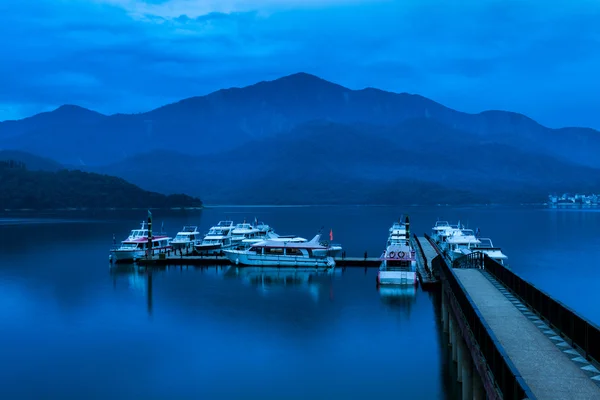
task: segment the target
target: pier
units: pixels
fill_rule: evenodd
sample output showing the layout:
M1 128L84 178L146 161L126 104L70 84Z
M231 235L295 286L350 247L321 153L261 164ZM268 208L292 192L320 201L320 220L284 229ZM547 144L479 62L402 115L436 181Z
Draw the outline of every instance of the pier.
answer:
M417 237L414 233L411 242L412 248L416 250L417 272L422 288L427 289L435 287L440 283L439 274L434 274L434 264L442 257L439 253L425 237Z
M452 358L457 367L457 380L462 383L462 399L521 399L559 400L600 399L600 329L596 326L483 253L473 253L450 262L436 248L440 257L439 270L442 287L442 326L452 350ZM424 235L428 242L435 246L430 237Z

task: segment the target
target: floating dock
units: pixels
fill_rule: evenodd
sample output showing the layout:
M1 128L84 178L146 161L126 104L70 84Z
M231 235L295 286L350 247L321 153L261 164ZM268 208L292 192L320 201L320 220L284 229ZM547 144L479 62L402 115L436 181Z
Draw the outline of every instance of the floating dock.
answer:
M417 273L421 286L425 289L436 286L441 282L436 278L432 271L432 261L438 254L429 241L424 237L417 237L415 234L411 240L411 245L416 252L417 264Z
M230 265L231 263L226 257L220 256L189 256L169 255L171 256L159 257L154 257L151 259L141 259L136 262L140 266L178 266L182 265L199 266ZM339 257L335 259L336 267L353 267L378 268L381 264L380 258L368 257L367 258L361 257ZM287 268L294 268L292 267L284 267Z

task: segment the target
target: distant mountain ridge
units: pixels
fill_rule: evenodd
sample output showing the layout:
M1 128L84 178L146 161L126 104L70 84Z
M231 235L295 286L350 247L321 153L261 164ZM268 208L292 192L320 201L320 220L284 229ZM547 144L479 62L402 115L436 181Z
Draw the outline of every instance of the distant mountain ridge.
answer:
M469 114L453 110L422 96L404 93L394 93L371 88L352 90L306 73L298 73L271 81L264 81L242 88L223 89L204 96L192 97L141 114L118 114L107 116L75 106L64 106L52 112L39 114L19 121L0 122L0 147L27 151L54 159L61 163L98 165L115 162L133 155L159 149L188 152L192 154L216 153L231 148L232 143L241 144L254 140L287 133L297 125L316 120L322 120L346 124L363 123L382 126L392 126L408 120L422 118L431 119L455 130L476 134L480 140L492 139L497 142L516 145L523 150L551 155L580 164L600 167L600 160L592 146L600 146L600 133L589 128L572 128L552 129L544 127L524 115L502 111L487 111L477 114Z
M68 167L118 176L149 190L170 193L184 192L201 197L208 203L239 203L321 204L326 203L428 204L472 202L529 202L544 199L548 191L581 191L600 192L600 156L600 132L587 128L550 129L521 114L502 111L489 111L473 114L456 111L419 95L388 92L372 88L353 90L306 73L299 73L271 81L260 82L243 88L222 89L204 96L191 97L144 113L105 115L76 106L63 106L53 112L39 114L22 120L0 122L0 148L24 151L51 158Z

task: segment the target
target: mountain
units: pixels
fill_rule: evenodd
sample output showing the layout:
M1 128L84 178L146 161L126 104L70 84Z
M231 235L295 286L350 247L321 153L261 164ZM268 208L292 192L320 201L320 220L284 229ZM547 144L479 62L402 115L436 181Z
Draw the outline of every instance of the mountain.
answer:
M90 209L107 208L161 208L184 207L201 207L202 203L199 199L180 194L167 196L157 193L146 191L119 178L80 171L61 170L57 172L39 171L28 170L24 163L12 160L0 161L0 210L15 209L32 209L36 210L70 208L86 208Z
M28 170L50 171L55 172L66 168L57 162L49 158L37 156L33 154L15 150L0 150L0 161L7 161L12 160L26 165Z
M404 93L393 93L371 88L352 90L305 73L298 73L272 81L266 81L242 88L223 89L207 95L185 99L141 114L119 114L106 116L74 106L64 106L50 113L45 113L21 120L0 123L0 144L2 148L23 150L55 159L64 164L94 166L113 163L154 150L184 152L194 155L216 154L230 150L233 144L242 145L262 140L268 145L272 139L287 134L300 125L313 121L327 121L339 124L354 125L364 124L390 128L387 132L397 135L404 133L394 127L409 121L425 119L440 125L438 135L449 140L458 138L450 136L456 131L471 135L476 142L490 142L516 147L522 151L550 156L573 163L600 168L596 149L600 147L600 133L594 130L585 128L548 129L523 115L504 111L488 111L477 114L469 114L453 110L422 96ZM396 135L387 139L401 140ZM413 134L426 135L426 131Z
M483 139L476 135L449 128L428 118L409 120L391 127L368 125L346 125L324 121L301 124L283 135L268 139L258 139L218 154L198 156L168 151L157 151L135 156L107 166L91 169L97 172L120 176L147 189L168 193L179 191L201 196L207 203L268 204L406 204L536 202L544 198L549 191L600 191L599 170L574 164L541 154L530 154L516 147Z

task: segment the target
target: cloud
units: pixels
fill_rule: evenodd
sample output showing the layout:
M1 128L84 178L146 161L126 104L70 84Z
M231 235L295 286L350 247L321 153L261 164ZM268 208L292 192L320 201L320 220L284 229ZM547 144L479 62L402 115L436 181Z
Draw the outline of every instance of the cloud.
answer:
M569 3L521 1L363 0L223 0L215 1L167 0L138 1L128 0L23 0L0 3L0 47L9 61L0 64L0 102L3 106L0 118L10 115L21 118L23 112L48 110L64 103L74 103L106 113L143 111L186 97L205 94L223 87L240 86L300 71L309 72L352 88L375 87L393 91L419 93L457 109L474 112L490 109L508 109L525 113L549 125L586 125L600 127L600 118L595 99L600 87L596 71L600 69L600 3L584 0Z

